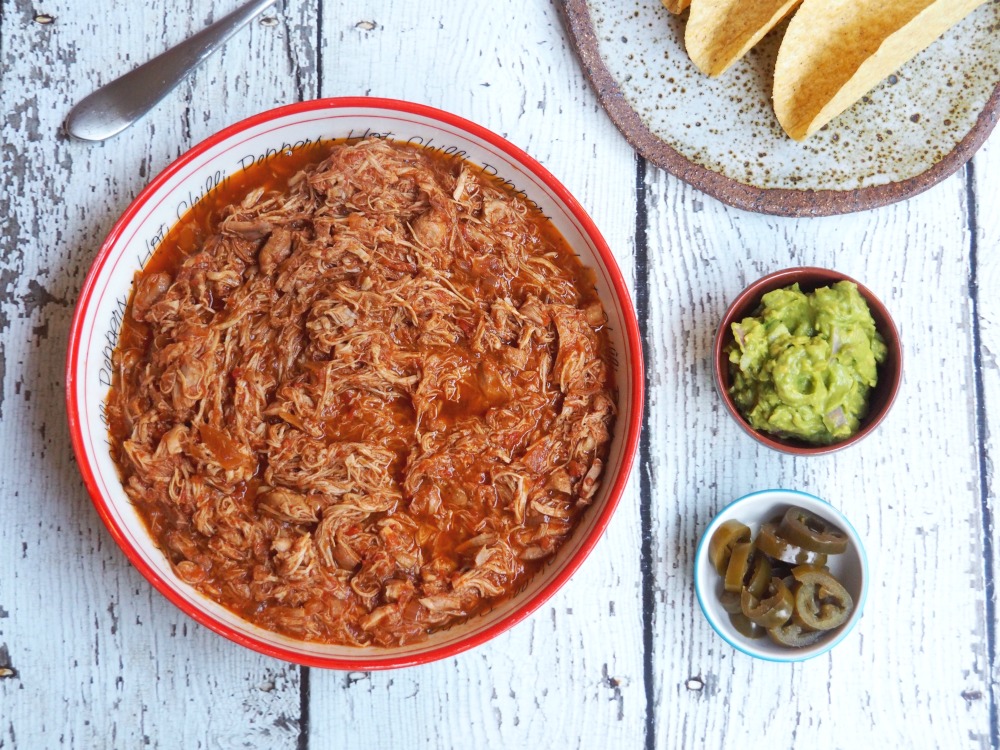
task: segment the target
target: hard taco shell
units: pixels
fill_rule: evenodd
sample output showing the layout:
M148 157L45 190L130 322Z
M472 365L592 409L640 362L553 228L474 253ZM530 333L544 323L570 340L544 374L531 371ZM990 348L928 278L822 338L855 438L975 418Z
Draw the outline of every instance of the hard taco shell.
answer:
M773 95L774 108L780 124L793 139L803 140L848 108L883 79L913 57L986 0L818 0L804 0L790 23L782 41L776 62Z
M662 3L667 10L674 14L679 14L690 5L690 0L661 0Z
M685 44L689 57L701 71L711 76L718 76L744 55L769 31L803 0L691 0L691 8L685 32Z

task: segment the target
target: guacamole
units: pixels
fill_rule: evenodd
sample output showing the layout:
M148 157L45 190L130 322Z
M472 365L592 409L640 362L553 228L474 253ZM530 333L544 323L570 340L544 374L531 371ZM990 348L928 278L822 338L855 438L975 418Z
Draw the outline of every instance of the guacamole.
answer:
M732 384L730 392L738 408L754 429L817 444L830 444L847 438L856 433L867 411L869 392L877 383L877 365L885 360L888 350L855 283L841 281L805 295L797 284L765 294L757 314L732 325L734 341L728 348Z

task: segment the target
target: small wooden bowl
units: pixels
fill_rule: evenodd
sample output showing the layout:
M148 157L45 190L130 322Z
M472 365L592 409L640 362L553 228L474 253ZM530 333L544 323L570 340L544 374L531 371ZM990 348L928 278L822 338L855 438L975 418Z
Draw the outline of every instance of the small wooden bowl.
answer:
M749 435L770 448L794 455L820 455L840 450L861 440L873 431L884 419L896 397L901 383L903 356L898 332L888 310L870 290L855 280L836 271L814 267L800 267L782 270L763 277L745 289L728 308L715 336L713 353L716 386L730 414ZM878 367L878 383L869 396L869 410L858 432L845 440L828 445L815 445L797 439L780 437L754 429L739 411L730 394L731 381L730 366L725 350L733 340L731 324L755 313L765 293L798 283L804 293L842 280L854 282L868 305L878 331L885 341L888 350L887 359Z

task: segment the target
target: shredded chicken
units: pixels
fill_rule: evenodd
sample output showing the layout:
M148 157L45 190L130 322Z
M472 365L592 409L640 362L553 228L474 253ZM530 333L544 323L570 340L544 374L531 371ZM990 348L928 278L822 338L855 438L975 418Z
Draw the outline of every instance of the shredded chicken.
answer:
M616 410L602 309L577 259L538 213L471 164L391 142L366 140L335 145L327 159L293 176L283 190L255 190L235 198L200 247L139 277L115 360L118 368L108 402L114 452L126 488L181 579L260 626L311 641L386 646L416 641L512 593L565 540L599 487Z

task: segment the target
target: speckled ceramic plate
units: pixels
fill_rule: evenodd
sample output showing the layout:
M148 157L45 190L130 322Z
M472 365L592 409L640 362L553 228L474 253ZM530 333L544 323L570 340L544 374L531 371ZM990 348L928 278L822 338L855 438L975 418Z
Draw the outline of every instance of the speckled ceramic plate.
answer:
M772 73L784 23L722 77L712 80L698 71L688 59L682 42L686 13L677 18L666 11L658 0L622 0L610 3L591 0L566 0L565 8L572 37L585 68L606 110L627 139L645 158L709 194L736 207L771 214L795 216L837 214L877 207L916 195L951 174L969 159L994 128L1000 107L1000 0L985 4L874 89L868 95L805 142L795 142L783 133L771 106Z

